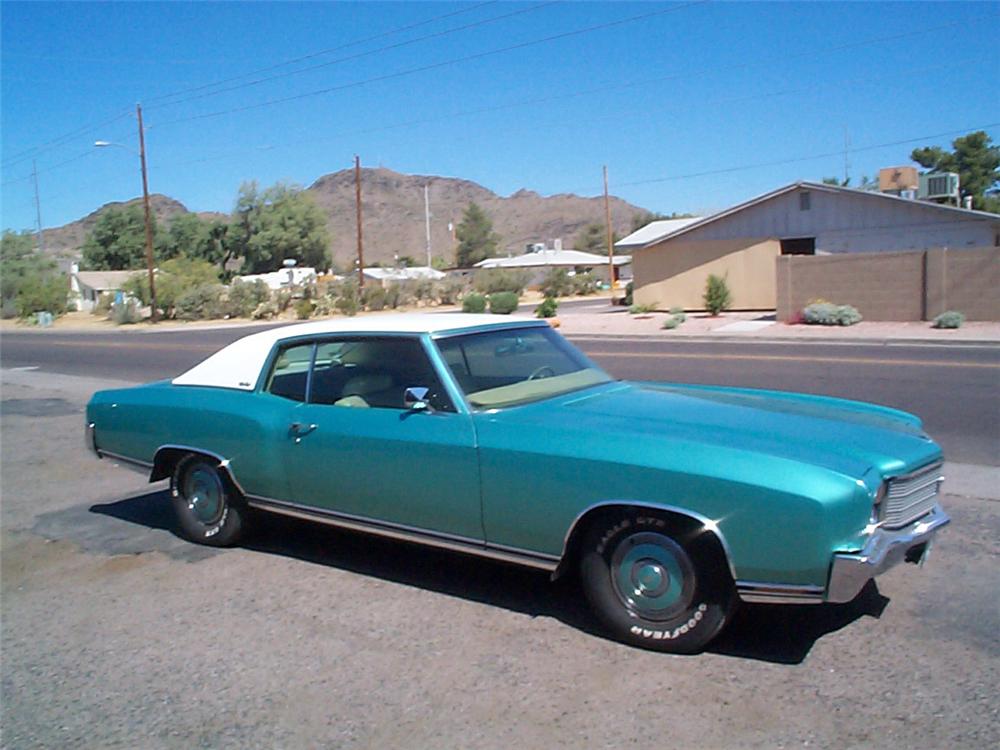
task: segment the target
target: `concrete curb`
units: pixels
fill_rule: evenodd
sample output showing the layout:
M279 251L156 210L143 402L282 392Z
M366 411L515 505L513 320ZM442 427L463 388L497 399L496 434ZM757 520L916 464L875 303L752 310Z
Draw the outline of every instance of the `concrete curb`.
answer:
M600 340L669 343L735 343L776 345L777 344L813 344L831 346L848 346L852 345L875 346L903 346L908 345L923 346L966 347L988 348L1000 350L1000 341L965 339L947 340L923 338L876 338L872 337L843 339L834 340L808 337L772 337L737 335L694 335L660 336L653 334L617 334L580 332L572 333L560 331L567 339L596 339Z

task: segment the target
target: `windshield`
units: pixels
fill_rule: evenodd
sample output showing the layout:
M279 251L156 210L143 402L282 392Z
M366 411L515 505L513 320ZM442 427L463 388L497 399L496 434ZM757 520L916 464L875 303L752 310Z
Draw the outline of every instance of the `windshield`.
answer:
M612 380L605 372L592 364L574 347L549 327L526 328L497 330L451 337L436 341L444 359L471 405L481 408L491 408L524 404Z

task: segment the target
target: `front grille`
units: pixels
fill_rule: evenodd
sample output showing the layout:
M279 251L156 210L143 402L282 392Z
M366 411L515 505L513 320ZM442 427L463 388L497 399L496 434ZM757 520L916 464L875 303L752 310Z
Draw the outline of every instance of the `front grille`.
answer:
M890 479L886 496L884 500L884 508L882 516L883 525L888 528L898 528L908 524L929 512L935 506L941 483L944 478L941 473L942 463L937 463L917 470L910 474Z

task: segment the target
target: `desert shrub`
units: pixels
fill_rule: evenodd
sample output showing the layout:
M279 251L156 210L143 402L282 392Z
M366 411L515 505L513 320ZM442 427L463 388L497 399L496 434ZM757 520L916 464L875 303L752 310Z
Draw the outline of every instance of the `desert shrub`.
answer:
M316 308L316 304L311 299L302 299L296 302L295 307L296 318L300 320L305 320L311 317Z
M456 277L446 277L439 282L437 286L437 294L440 304L445 305L453 305L458 303L461 296L466 288L466 284L463 279Z
M542 302L535 310L536 317L541 318L551 318L555 316L558 308L558 302L554 297L546 296Z
M946 329L957 329L965 322L965 318L964 314L958 311L952 311L950 310L942 313L935 317L933 323L933 328Z
M574 281L566 269L560 268L553 268L548 271L543 278L540 288L543 294L546 298L550 298L566 296L570 295L574 290Z
M220 318L224 316L224 303L223 299L224 287L218 284L202 284L187 291L178 298L174 305L175 317L184 320L194 320Z
M678 306L671 306L669 310L670 315L681 318L681 322L686 321L686 314L683 308Z
M633 298L634 282L629 282L626 286L626 293L623 299L622 304L630 307L633 303Z
M717 316L721 312L728 309L732 304L731 294L725 279L714 274L710 274L707 280L703 300L706 308L712 316Z
M485 296L475 292L467 294L463 299L462 304L463 313L484 313L486 308L487 300Z
M678 327L685 322L686 318L683 314L679 315L671 315L665 319L661 327L670 330Z
M520 297L530 280L530 272L522 270L496 269L480 269L474 276L473 286L477 292L488 295L498 292L513 292Z
M582 296L596 293L600 286L600 281L594 276L592 272L578 273L571 278L574 294Z
M848 305L838 305L828 302L819 302L806 306L802 311L802 321L807 324L831 326L835 325L846 326L853 325L861 321L862 317L855 307Z
M22 280L16 298L16 307L19 317L28 317L37 312L49 312L57 316L65 312L67 308L69 290L68 286L67 277L63 274L53 272L26 275Z
M114 301L114 295L108 292L103 292L98 297L94 306L91 311L91 314L98 316L109 317Z
M431 279L414 279L404 283L412 296L417 302L430 303L435 303L437 300L435 282Z
M264 281L258 279L251 282L235 281L229 286L225 308L226 314L232 317L248 317L264 302L270 300L270 290Z
M386 287L386 295L385 306L391 309L397 309L401 304L405 304L405 297L402 290L399 285L394 283Z
M337 296L334 304L337 310L346 315L351 316L356 315L361 307L361 294L357 282L353 280L347 280L341 284L337 290Z
M139 307L139 303L135 298L129 297L120 302L113 304L110 311L110 318L115 325L128 325L138 323L143 319Z
M165 261L159 265L155 278L157 305L163 312L166 318L180 317L176 309L179 299L198 287L216 285L219 281L219 271L217 266L204 260L180 256ZM144 305L151 304L148 273L137 272L124 283L123 290L141 300ZM216 317L222 317L226 312L220 308Z
M633 304L629 306L629 313L633 315L639 315L653 313L656 309L656 304Z
M272 299L279 312L283 312L287 310L293 299L293 295L290 289L280 289L274 293Z
M268 300L260 303L252 312L250 317L257 320L264 319L271 319L279 313L277 306L273 301Z
M380 311L385 309L387 295L386 290L382 285L370 284L364 288L361 297L361 302L365 309L372 311Z
M489 296L489 306L491 314L499 314L503 315L510 314L518 309L519 301L518 293L510 291L495 292Z

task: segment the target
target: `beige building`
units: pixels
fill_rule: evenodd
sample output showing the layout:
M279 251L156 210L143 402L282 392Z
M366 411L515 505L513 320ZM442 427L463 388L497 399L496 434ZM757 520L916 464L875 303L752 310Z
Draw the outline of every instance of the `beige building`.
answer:
M769 310L777 307L776 259L781 256L811 256L927 250L937 248L956 250L1000 246L1000 216L891 195L799 181L713 215L668 230L667 234L646 233L639 245L634 240L644 229L616 243L616 247L632 252L635 303L666 309L676 306L691 310L704 309L703 295L707 278L711 273L725 278L732 295L732 310Z

